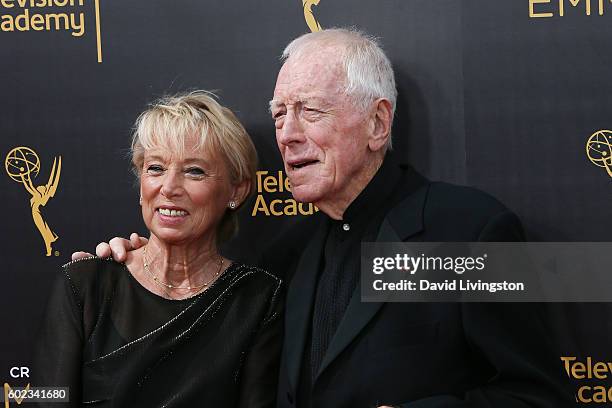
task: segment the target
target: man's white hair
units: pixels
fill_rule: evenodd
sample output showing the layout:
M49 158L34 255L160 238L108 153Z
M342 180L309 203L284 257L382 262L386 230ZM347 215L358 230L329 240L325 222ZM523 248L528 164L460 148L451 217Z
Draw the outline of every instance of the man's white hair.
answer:
M281 60L285 62L288 58L305 56L323 48L339 48L339 53L346 77L345 93L354 101L356 107L365 110L375 99L382 98L387 99L392 105L392 120L396 109L397 93L393 69L390 62L378 42L376 38L354 28L332 28L305 34L293 40L287 45L282 54ZM391 137L389 137L388 147L391 148Z

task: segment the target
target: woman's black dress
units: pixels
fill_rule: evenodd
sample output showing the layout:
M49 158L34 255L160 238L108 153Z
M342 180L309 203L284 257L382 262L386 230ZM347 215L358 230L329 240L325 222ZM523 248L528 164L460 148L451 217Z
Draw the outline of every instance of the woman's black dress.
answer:
M282 344L281 283L278 278L260 269L236 263L232 264L209 289L194 297L183 300L167 300L152 293L140 285L124 265L108 259L92 258L70 263L64 266L64 273L53 289L38 345L33 386L70 386L70 406L161 407L274 407L279 360Z

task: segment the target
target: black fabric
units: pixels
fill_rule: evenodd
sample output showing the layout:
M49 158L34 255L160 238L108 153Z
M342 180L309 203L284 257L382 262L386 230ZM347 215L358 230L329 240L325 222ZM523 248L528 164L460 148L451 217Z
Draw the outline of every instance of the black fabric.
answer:
M384 163L368 185L348 207L341 220L333 220L328 218L326 224L327 234L322 265L316 291L309 342L305 351L299 394L306 400L311 392L310 388L333 336L344 314L359 280L360 266L360 259L352 255L360 252L361 242L374 240L376 229L393 200L392 193L397 184L400 173L394 158L390 156Z
M309 326L315 305L315 294L327 236L325 215L306 221L307 229L312 232L306 245L302 241L280 238L287 244L295 241L301 246L299 250L288 249L286 253L295 256L300 253L299 259L276 259L274 265L295 265L287 296L285 340L279 382L278 407L368 408L384 405L431 408L492 408L561 407L574 406L569 385L558 358L558 348L547 330L546 315L541 304L393 303L361 303L358 285L331 340L308 394L297 393L304 376L303 366L308 348ZM400 167L401 176L389 198L392 205L384 210L384 218L376 222L376 242L401 241L461 242L470 241L515 241L524 239L521 223L516 216L491 196L472 188L429 182L409 167ZM299 227L288 234L299 234ZM358 259L359 251L350 255Z
M123 264L108 260L93 258L67 264L53 291L38 343L35 371L38 385L70 387L71 403L64 406L76 407L86 403L98 406L186 407L199 406L239 407L269 407L274 405L279 357L282 341L282 296L280 279L260 269L235 263L230 266L209 289L194 297L178 301L164 299L150 292L139 284ZM62 405L55 403L49 406L58 407Z

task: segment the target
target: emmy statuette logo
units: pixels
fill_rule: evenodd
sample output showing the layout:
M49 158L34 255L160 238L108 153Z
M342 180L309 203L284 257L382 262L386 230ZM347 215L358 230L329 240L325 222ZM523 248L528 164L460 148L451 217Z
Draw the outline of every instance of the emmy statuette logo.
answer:
M312 10L312 6L317 6L321 0L302 0L303 6L304 17L307 24L311 32L316 32L322 29L320 24L317 20Z
M17 405L21 405L22 402L24 402L25 396L23 396L19 397L13 394L14 391L11 386L7 383L4 383L4 404L5 408L9 408L10 404L11 394L17 404ZM28 383L26 387L24 389L27 393L30 389L30 384Z
M35 186L32 179L37 177L40 171L40 160L35 151L27 147L21 146L13 149L8 153L5 159L5 168L9 177L16 182L22 184L25 189L31 196L30 202L32 218L44 241L46 250L46 256L51 256L52 252L52 243L58 239L58 235L54 233L43 218L41 210L55 194L59 183L61 170L61 156L54 158L52 169L48 181L45 185L41 185Z
M586 152L587 156L592 163L597 166L605 169L608 175L612 178L612 131L608 130L599 130L590 136L586 144Z

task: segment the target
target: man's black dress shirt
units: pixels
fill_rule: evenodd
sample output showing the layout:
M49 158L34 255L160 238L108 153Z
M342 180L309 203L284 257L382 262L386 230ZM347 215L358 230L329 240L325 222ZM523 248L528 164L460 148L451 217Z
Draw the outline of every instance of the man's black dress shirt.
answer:
M343 316L359 280L361 243L375 240L377 229L389 209L403 198L398 187L401 174L400 169L390 153L376 174L366 187L345 211L341 220L336 220L326 217L326 227L327 231L325 240L324 253L318 273L318 280L310 330L309 343L306 345L299 392L306 400L310 393L312 381L315 377L329 345Z

